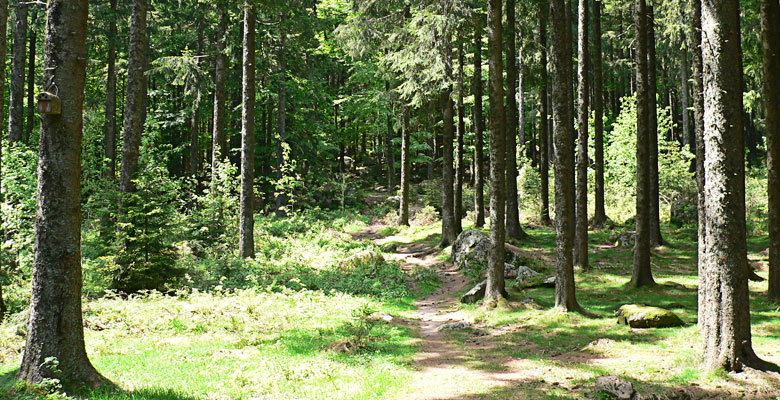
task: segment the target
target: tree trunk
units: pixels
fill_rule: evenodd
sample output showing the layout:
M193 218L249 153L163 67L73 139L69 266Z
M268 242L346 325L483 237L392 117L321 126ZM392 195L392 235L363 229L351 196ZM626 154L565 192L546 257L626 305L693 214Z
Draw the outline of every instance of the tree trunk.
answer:
M517 158L518 113L517 108L517 80L518 72L517 61L515 0L506 0L506 30L505 34L506 40L505 46L506 52L506 72L507 78L506 85L505 134L506 204L506 237L519 240L527 236L520 225L517 179L518 175Z
M702 262L703 276L702 329L705 364L712 369L722 368L728 371L741 371L744 366L762 367L766 365L753 353L750 323L745 211L744 170L745 166L743 124L743 89L740 38L739 1L734 0L718 2L702 2L702 43L703 63L704 105L704 143L707 156L705 167L705 237Z
M145 73L147 66L147 26L146 22L147 16L148 0L133 0L129 49L128 74L125 107L120 188L121 193L128 193L134 191L133 180L138 169L139 154L144 121L146 99L146 78Z
M457 90L458 94L457 113L456 147L457 155L455 161L454 209L456 234L460 234L463 230L462 225L462 220L464 216L463 205L463 189L465 169L463 153L464 149L465 121L464 90L464 65L465 61L464 46L464 38L459 34L458 43L458 85Z
M704 132L703 63L702 57L701 0L692 0L691 7L693 11L691 22L691 26L693 61L693 83L694 127L696 146L696 155L697 209L698 228L697 237L697 260L699 281L698 290L698 323L700 331L703 326L704 316L702 312L705 308L704 303L704 271L703 267L705 234L705 207L704 202L705 176L704 163L705 159Z
M539 27L540 57L541 70L540 85L540 101L541 105L540 110L539 138L540 160L541 198L541 214L540 219L542 225L550 225L551 223L549 208L549 162L550 156L549 152L550 148L549 142L550 134L548 130L548 125L549 121L548 112L549 103L548 98L548 67L547 54L548 50L547 43L547 15L545 7L541 5Z
M11 71L11 81L9 95L9 143L12 144L22 141L22 137L24 128L24 98L25 76L25 64L26 46L28 23L28 6L26 1L18 0L16 7L16 12L14 36L14 41L12 50ZM54 88L52 90L56 91L58 89Z
M443 248L448 246L455 242L457 236L454 209L454 170L453 165L454 159L453 155L454 117L454 106L451 95L452 89L448 84L444 91L442 100L444 104L443 115L443 126L442 149L443 162L442 171L443 198L442 209L442 236L440 245ZM447 81L452 83L452 51L448 33L445 33L443 48L443 57L447 66L446 69Z
M524 66L522 48L524 39L522 35L522 28L518 32L518 41L517 52L518 72L517 91L518 95L517 116L519 132L519 139L520 153L521 159L524 154L528 154L527 152L530 147L528 138L526 134L525 111L524 80ZM526 156L527 159L532 157Z
M16 379L37 383L46 378L58 378L66 385L82 385L92 388L109 383L93 367L86 355L82 321L81 294L82 285L81 262L81 186L80 182L84 95L86 72L86 45L88 0L49 0L47 5L48 13L44 82L57 82L62 106L62 115L43 115L39 151L39 161L32 292L28 330L22 363ZM56 373L49 360L53 357L59 362Z
M683 50L680 57L681 69L681 92L682 128L682 132L685 145L689 148L692 153L695 153L695 133L691 131L689 117L689 101L688 96L689 90L688 86L689 74L688 67L687 52Z
M117 47L117 26L116 22L117 14L117 0L110 0L110 16L108 38L106 92L106 97L105 116L106 120L104 128L104 156L105 162L103 174L104 178L111 181L116 180L116 135L117 79L116 65Z
M387 128L385 134L384 146L383 146L386 177L387 187L389 192L393 190L394 186L394 171L392 157L392 146L393 128L390 110L387 111L386 118L386 126ZM385 92L389 101L390 95L390 82L386 80L385 83Z
M645 0L634 0L634 13L636 36L636 70L637 122L637 164L636 227L636 238L631 285L635 287L654 285L650 260L650 188L649 121L649 106L648 57L647 10Z
M213 113L212 154L212 164L211 168L213 185L216 178L217 166L219 163L224 162L227 155L227 140L225 131L226 127L226 77L227 73L226 48L226 34L228 22L228 16L226 11L222 10L219 14L217 27L215 69L215 84Z
M495 305L501 297L507 295L504 282L505 242L505 164L504 97L502 51L502 0L489 0L488 7L488 41L490 120L490 239L491 244L488 259L487 282L485 298L485 305L490 306Z
M569 98L571 94L568 64L571 57L567 43L566 12L563 0L551 0L550 5L551 29L552 101L555 167L555 186L556 276L555 303L556 307L568 312L582 310L576 299L573 263L574 225L575 212L574 161L572 157L573 147L573 139L568 125L570 121Z
M769 278L768 295L771 301L780 302L780 23L780 3L775 0L761 0L761 18L763 49L764 75L764 94L766 102L767 157L769 209Z
M198 169L200 148L199 141L200 131L199 129L200 115L199 111L201 102L200 80L196 78L195 84L196 88L195 98L191 118L189 153L189 160L188 164L189 168L188 175L192 177L196 177L198 173ZM199 13L197 24L197 56L203 56L203 44L204 40L203 35L204 27L203 18ZM202 63L202 57L198 59L199 67Z
M287 72L286 57L286 32L282 29L280 33L280 44L278 57L280 78L278 93L277 122L277 132L279 136L277 143L277 179L282 180L286 162L283 147L287 140L286 133L286 104L287 100L286 79ZM276 210L276 216L282 216L286 213L285 208L287 201L286 197L283 193L279 193L275 196ZM281 21L284 22L284 16Z
M607 220L605 207L604 158L604 129L603 122L604 106L603 102L604 96L602 58L601 4L601 1L597 0L593 2L593 50L594 96L594 141L595 147L594 151L595 161L595 211L593 219L593 225L597 227L603 227Z
M0 0L0 60L6 60L7 33L8 9L8 0ZM0 121L3 121L3 116L5 100L5 61L1 61L3 66L0 70ZM0 281L0 322L2 322L6 311L6 307L3 299L2 288L2 281ZM0 167L2 166L2 147L3 136L2 131L0 128ZM2 168L0 168L0 187L2 186ZM2 191L0 191L0 205L4 200ZM0 270L0 277L2 277L2 270ZM5 235L1 230L0 235ZM1 225L5 221L0 221ZM0 218L4 217L0 215Z
M578 15L578 66L577 71L578 81L577 85L578 99L578 144L577 161L576 202L576 224L574 251L574 264L585 270L589 269L588 244L588 168L589 164L588 147L589 141L588 137L589 121L589 84L588 80L589 68L588 61L589 57L588 46L588 0L579 0Z
M244 0L244 13L243 62L242 105L241 162L241 175L239 229L239 258L254 258L254 147L255 125L256 84L255 61L255 27L256 15L255 8L249 0Z
M474 18L474 73L472 87L474 97L473 116L474 120L473 125L475 133L475 154L474 158L475 170L475 204L476 216L475 227L479 228L483 227L485 223L484 186L484 154L483 149L484 145L483 134L485 127L483 112L483 90L482 67L482 19L478 13Z
M410 146L409 107L404 103L403 110L402 135L401 156L401 183L400 220L400 225L409 226L409 204L411 171Z
M647 96L648 106L648 133L650 180L650 219L649 223L650 235L650 244L652 247L664 245L664 242L660 226L660 198L658 152L657 93L656 52L655 47L656 43L655 32L655 23L653 7L648 7L647 19L648 33L648 92Z
M37 108L35 97L35 80L36 46L37 38L34 30L30 29L29 41L28 60L27 64L28 68L27 79L27 122L25 126L25 134L23 140L25 143L29 143L31 139L36 117L37 117L35 112Z

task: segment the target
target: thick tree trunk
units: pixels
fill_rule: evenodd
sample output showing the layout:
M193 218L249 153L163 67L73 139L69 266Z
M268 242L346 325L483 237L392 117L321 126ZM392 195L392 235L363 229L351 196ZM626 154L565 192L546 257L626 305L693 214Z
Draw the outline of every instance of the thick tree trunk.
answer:
M594 184L595 188L595 211L592 224L596 227L603 227L607 219L605 207L604 158L604 130L603 121L604 107L603 102L604 96L603 79L602 56L601 6L601 1L597 0L593 2L593 57L594 63L593 67L594 79L594 133L595 179Z
M277 132L280 138L277 142L277 179L281 180L283 178L286 161L284 153L284 146L287 140L287 128L286 111L287 95L286 84L287 76L286 51L286 45L287 35L283 28L280 33L280 43L278 56L280 79L278 94L277 121ZM286 197L283 193L279 193L275 196L276 210L276 216L282 216L286 214L285 208L287 201ZM282 23L286 19L282 17Z
M32 292L28 330L22 363L17 375L18 379L37 383L46 378L57 378L67 385L84 385L91 388L109 383L93 367L86 355L82 321L81 296L82 281L81 266L81 186L80 182L84 92L86 73L86 44L88 0L50 0L47 5L48 13L44 82L57 82L62 106L62 115L43 115L39 151L39 161ZM59 372L55 372L49 361L53 356L58 362Z
M411 171L410 146L409 108L405 103L403 109L401 157L401 183L400 220L400 225L409 226L409 204Z
M548 50L547 41L547 12L546 8L543 4L540 11L539 34L541 67L540 86L540 113L539 136L540 160L541 198L541 211L540 222L544 225L550 225L551 223L549 208L549 176L550 142L549 144L550 133L548 129L549 120L548 81L548 67L547 54Z
M457 91L458 95L457 112L456 147L455 172L454 203L455 224L456 234L460 234L463 230L462 225L462 219L464 218L463 203L463 189L465 169L464 160L464 153L465 117L464 94L464 68L465 58L463 37L459 34L458 43L458 84Z
M246 258L254 258L254 155L256 85L255 58L255 29L256 15L255 6L248 0L244 0L243 72L242 95L242 122L241 145L241 173L240 196L239 235L239 257Z
M34 30L30 29L29 40L29 45L27 67L28 67L27 78L27 115L25 128L25 132L23 140L25 143L29 143L31 139L33 130L35 123L36 114L35 112L37 107L35 97L35 85L36 53L37 38ZM37 16L37 13L32 14Z
M117 96L117 74L116 70L117 44L117 27L116 22L117 4L117 0L110 0L110 8L111 14L109 23L107 61L106 94L104 137L104 156L105 162L103 174L104 178L111 181L116 180L116 135L117 127L116 118Z
M21 142L24 129L24 108L25 66L26 46L28 23L28 5L26 1L22 0L17 0L15 21L14 40L12 49L11 72L11 81L9 95L9 126L8 131L10 144Z
M761 19L763 50L764 74L764 96L766 100L767 163L768 176L769 218L769 278L768 295L771 301L780 302L780 23L780 3L776 0L761 0Z
M705 240L702 257L703 291L701 332L703 336L705 365L713 369L721 368L731 371L741 371L744 366L761 367L767 366L753 353L750 323L745 211L744 170L745 166L743 124L743 88L740 37L739 2L735 0L718 2L703 2L702 13L703 73L704 95L704 144L707 157L705 161Z
M133 0L129 49L128 76L125 107L120 188L121 193L128 193L135 190L132 182L138 169L140 147L145 115L146 93L146 78L145 73L147 66L147 16L148 0Z
M504 276L505 244L505 162L504 99L502 45L502 0L489 0L488 7L488 46L490 118L490 240L491 244L488 259L487 282L485 298L485 305L490 306L495 305L500 298L507 295L505 288Z
M704 289L705 285L703 263L704 256L705 228L706 224L704 202L705 176L704 163L705 159L704 130L703 65L702 55L701 0L692 0L691 6L692 10L691 26L693 63L693 83L694 127L696 146L696 157L697 207L698 226L697 239L697 261L699 281L698 290L698 323L700 330L703 326L704 317L702 312L705 308L704 303Z
M574 250L574 264L585 270L589 269L588 244L588 174L589 158L588 154L589 134L589 97L589 87L588 76L589 72L588 31L588 0L579 0L578 15L578 66L577 71L578 81L577 85L578 99L577 121L578 129L577 173L576 190L576 226Z
M645 0L634 0L634 14L636 34L636 53L637 117L637 174L636 219L636 238L631 285L637 287L654 285L650 260L650 189L649 118L649 103L648 60L647 10Z
M660 198L658 152L657 93L656 52L655 23L653 7L648 7L647 19L648 33L648 93L647 97L648 105L648 135L650 179L650 219L649 223L650 235L650 244L652 247L664 245L664 242L660 226Z
M226 34L228 22L227 12L221 9L218 19L216 43L215 74L215 81L213 115L212 150L212 162L211 171L213 184L216 178L217 165L225 160L227 153L227 140L225 131L226 125L226 77L227 73L226 46Z
M483 90L482 67L482 19L478 14L474 18L474 73L472 87L474 98L473 116L474 120L473 125L475 133L475 154L474 158L475 168L475 204L476 216L475 227L479 228L483 227L485 223L484 186L484 140L483 138L485 127L483 112Z
M556 240L556 278L555 303L556 307L568 312L582 310L576 300L573 261L575 202L573 146L573 139L569 127L570 117L568 96L572 95L569 87L568 65L571 54L568 52L565 8L563 0L550 0L550 22L552 81L552 108L553 118L555 169L555 206L556 216L555 220Z
M453 165L454 159L453 139L454 135L454 106L451 95L452 89L449 84L443 93L442 100L444 104L443 114L442 159L443 157L442 176L443 193L442 214L442 235L440 245L443 248L453 244L457 236L455 222L454 197L454 169ZM443 49L447 73L448 82L452 82L452 53L451 45L448 34L445 34Z
M518 175L517 156L518 115L517 106L517 80L518 73L516 49L516 23L515 0L506 0L506 30L505 35L506 41L505 45L506 53L506 85L505 134L506 204L506 236L515 239L523 239L526 235L520 224L517 179Z

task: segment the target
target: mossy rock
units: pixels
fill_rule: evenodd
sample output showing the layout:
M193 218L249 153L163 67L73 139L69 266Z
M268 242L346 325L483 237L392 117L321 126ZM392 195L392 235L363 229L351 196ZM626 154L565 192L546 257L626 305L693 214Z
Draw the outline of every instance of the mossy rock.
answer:
M338 266L343 270L356 270L368 266L385 264L385 258L378 252L371 250L364 250L349 257L343 260Z
M668 310L656 307L635 304L624 305L619 308L617 314L618 324L628 325L633 328L655 328L676 327L684 325L683 321L675 314Z

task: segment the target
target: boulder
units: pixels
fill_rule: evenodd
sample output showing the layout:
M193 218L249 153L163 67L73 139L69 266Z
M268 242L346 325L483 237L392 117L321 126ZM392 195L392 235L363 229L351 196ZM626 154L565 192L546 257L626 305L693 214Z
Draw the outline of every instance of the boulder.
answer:
M447 331L464 329L471 328L472 325L470 323L461 321L462 322L457 322L447 323L440 326L435 330L439 331Z
M524 266L516 267L509 263L505 263L504 274L504 279L519 279L524 278L530 276L528 271L536 273L532 270ZM481 273L480 277L484 279L487 274L487 268Z
M611 245L622 248L630 249L634 247L636 239L636 232L620 232L609 236L608 240Z
M520 283L528 279L539 275L538 272L526 266L518 266L516 270L516 280Z
M382 264L386 261L380 253L373 250L365 250L352 255L340 262L339 268L343 270L353 270L363 266Z
M484 298L486 291L486 281L482 281L461 297L460 302L466 304L473 304Z
M474 230L466 230L459 235L452 246L451 259L454 265L461 270L467 270L482 271L487 268L490 245L490 240L488 235L482 231Z
M538 274L526 278L522 281L518 279L517 287L522 288L538 288L542 287L549 288L555 288L556 279L554 276L545 278L542 274Z
M618 324L628 325L632 328L659 328L683 326L683 321L675 314L668 310L656 307L642 305L632 304L622 306L618 309L617 314Z
M632 383L616 376L603 376L596 379L596 388L611 395L620 400L630 400L635 398L636 393Z

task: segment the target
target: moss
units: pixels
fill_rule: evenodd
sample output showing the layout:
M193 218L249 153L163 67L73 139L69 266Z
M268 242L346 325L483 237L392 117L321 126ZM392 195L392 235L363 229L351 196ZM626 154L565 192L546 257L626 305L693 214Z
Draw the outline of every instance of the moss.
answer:
M683 321L677 315L670 311L661 308L635 304L621 306L618 310L618 323L631 326L633 328L657 328L683 326Z

